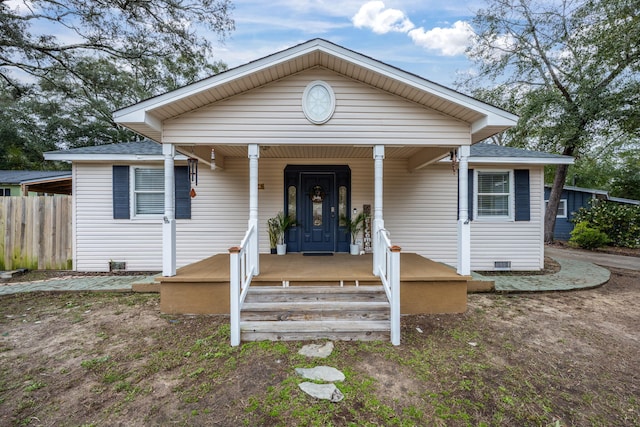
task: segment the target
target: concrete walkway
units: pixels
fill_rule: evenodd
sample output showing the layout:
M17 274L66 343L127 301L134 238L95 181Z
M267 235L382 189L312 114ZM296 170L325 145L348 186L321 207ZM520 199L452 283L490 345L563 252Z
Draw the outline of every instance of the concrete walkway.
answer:
M636 270L640 270L640 257L635 257L601 253L575 249L546 246L545 249L545 255L552 257L558 257L568 259L591 262L601 266L618 268Z
M472 273L474 279L479 280L494 281L495 285L495 290L501 292L525 292L570 290L596 287L605 283L610 279L610 271L597 265L627 269L640 270L640 258L634 257L604 254L554 247L545 247L545 254L560 264L561 268L558 273L547 275L497 275L491 276ZM51 291L131 291L134 284L155 284L155 276L79 276L81 277L60 278L34 282L16 283L0 283L0 295L22 292Z
M127 292L131 291L134 284L139 284L154 283L156 276L146 276L136 275L134 276L81 276L66 278L59 278L32 282L14 283L0 283L0 295L12 294L22 292L53 291L94 291Z
M495 282L495 290L501 292L524 292L547 291L561 291L590 288L602 285L608 281L610 277L610 272L606 269L589 262L575 260L555 257L550 257L560 264L561 270L555 274L522 276L518 275L507 276L505 275L498 275L492 276L473 273L473 277L477 280L489 280Z

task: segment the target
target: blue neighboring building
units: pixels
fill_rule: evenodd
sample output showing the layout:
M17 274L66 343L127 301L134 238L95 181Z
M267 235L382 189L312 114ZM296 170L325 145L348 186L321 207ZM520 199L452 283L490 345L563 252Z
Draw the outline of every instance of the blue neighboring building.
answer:
M590 200L595 199L605 200L619 203L628 204L640 205L640 201L609 196L607 191L595 189L591 189L572 186L565 186L562 193L557 215L554 231L554 239L559 240L569 240L571 236L570 234L574 227L574 225L571 220L580 207L590 208ZM551 185L545 185L545 204L548 199L551 189Z

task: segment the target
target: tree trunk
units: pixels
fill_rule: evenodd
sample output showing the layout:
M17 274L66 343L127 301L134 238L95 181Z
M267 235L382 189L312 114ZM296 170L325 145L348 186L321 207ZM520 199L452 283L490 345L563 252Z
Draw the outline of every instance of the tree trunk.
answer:
M558 208L561 197L569 166L565 164L559 164L557 167L552 188L549 197L545 213L544 226L544 240L546 244L554 241L554 231Z

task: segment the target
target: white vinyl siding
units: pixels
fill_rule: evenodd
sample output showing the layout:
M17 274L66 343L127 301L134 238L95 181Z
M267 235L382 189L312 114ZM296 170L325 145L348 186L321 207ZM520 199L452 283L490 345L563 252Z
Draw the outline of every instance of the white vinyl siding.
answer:
M347 146L380 144L421 145L455 146L470 143L470 125L390 94L322 69L313 69L251 91L187 113L165 122L163 129L163 142L182 144L241 144L256 143L262 145L299 145L310 144L343 145ZM313 80L321 80L332 86L336 100L335 112L329 121L320 126L307 121L302 108L302 97L306 86Z
M125 220L113 219L112 194L112 165L75 163L74 194L76 213L75 263L77 271L108 271L108 261L126 261L128 270L149 271L160 271L162 267L162 217L149 219ZM177 220L177 265L180 267L218 253L226 253L228 248L239 243L247 229L248 211L248 159L228 159L228 170L215 172L200 168L198 186L194 187L197 194L191 205L191 220ZM161 162L154 165L161 168Z
M415 252L434 260L455 266L457 257L457 176L453 174L450 165L433 165L408 173L405 160L384 160L384 226L390 231L392 242L402 247L403 252ZM132 221L112 219L111 165L76 164L74 179L76 206L76 269L80 271L107 271L109 260L126 262L129 270L160 271L162 262L162 219ZM192 201L192 220L177 220L177 263L179 267L218 253L227 253L229 247L239 244L246 230L248 222L248 158L227 158L224 171L199 170L199 185L195 188L197 195ZM531 221L491 222L471 221L471 265L473 270L492 270L494 261L511 261L513 270L535 270L541 268L543 258L542 247L542 167L531 169ZM308 159L266 159L259 159L259 183L265 186L259 192L259 217L260 251L267 254L270 248L265 222L284 207L283 170L288 165L310 164ZM338 165L348 164L351 169L352 206L362 210L363 203L373 205L373 159L338 159L326 158L313 162L317 164Z
M530 221L484 221L479 219L471 221L471 270L482 271L494 270L494 261L510 261L512 270L540 270L544 265L543 222L544 211L543 174L543 166L530 166ZM479 170L498 170L490 165L482 165L482 167L471 165L470 167ZM500 165L500 169L523 169L523 165Z

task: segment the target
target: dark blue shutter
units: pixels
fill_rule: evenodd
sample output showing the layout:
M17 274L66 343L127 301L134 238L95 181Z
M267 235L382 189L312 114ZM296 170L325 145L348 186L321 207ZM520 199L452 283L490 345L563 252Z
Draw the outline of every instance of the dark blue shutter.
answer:
M112 182L113 215L114 219L130 219L130 205L129 194L130 196L129 185L130 181L129 176L129 166L119 166L113 165Z
M176 219L191 219L191 205L190 188L191 190L188 168L187 166L177 166L175 169L175 215Z
M530 221L530 181L529 170L514 170L515 190L515 221Z

